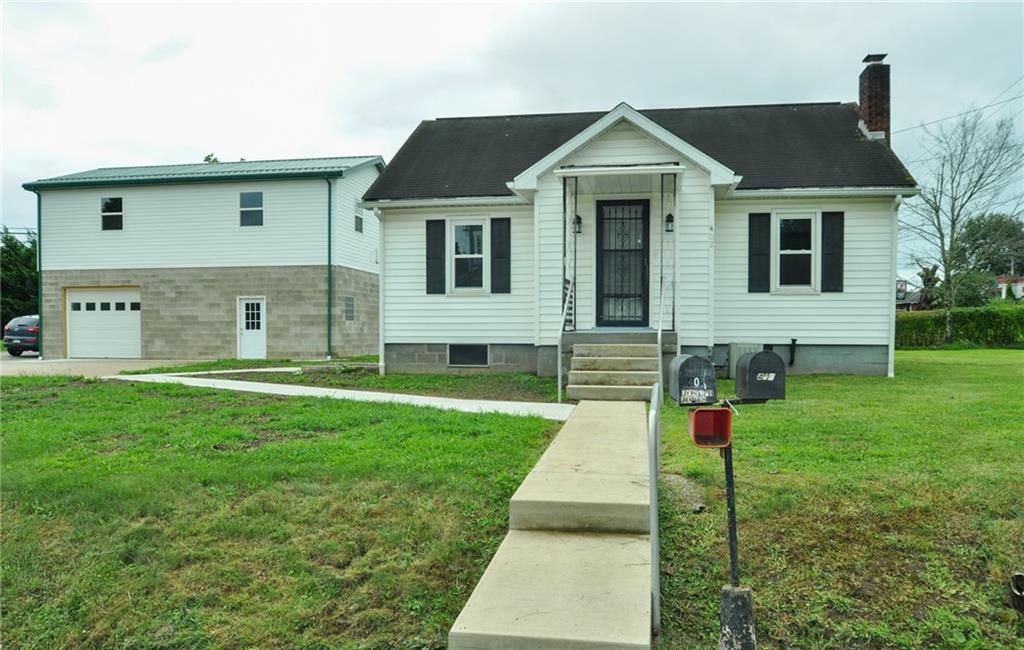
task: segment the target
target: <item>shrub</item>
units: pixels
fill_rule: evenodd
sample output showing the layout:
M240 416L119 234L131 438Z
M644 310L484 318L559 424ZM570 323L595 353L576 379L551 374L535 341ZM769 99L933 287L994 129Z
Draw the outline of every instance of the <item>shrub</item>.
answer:
M953 321L954 344L987 347L1024 347L1024 305L994 304L985 307L971 308L957 308L952 311ZM945 345L945 312L941 310L912 312L897 312L896 327L896 345L900 347L933 347Z

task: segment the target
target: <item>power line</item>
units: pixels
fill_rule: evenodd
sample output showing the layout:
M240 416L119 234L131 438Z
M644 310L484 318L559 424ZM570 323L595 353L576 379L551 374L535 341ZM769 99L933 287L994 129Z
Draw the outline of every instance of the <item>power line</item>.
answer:
M1024 92L1015 96L999 102L994 102L982 107L972 109L956 114L923 123L916 126L900 129L892 132L893 135L934 124L965 115L985 110L990 107L1005 104L1024 97Z

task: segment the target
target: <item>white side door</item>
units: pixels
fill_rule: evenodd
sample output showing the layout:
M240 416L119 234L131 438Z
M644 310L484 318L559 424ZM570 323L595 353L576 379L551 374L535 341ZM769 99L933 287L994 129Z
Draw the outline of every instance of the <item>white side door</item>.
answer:
M113 288L86 288L68 289L66 295L67 353L70 358L141 358L141 311L140 290L136 288Z
M238 358L245 359L266 359L266 299L262 297L239 297L237 305L238 351Z

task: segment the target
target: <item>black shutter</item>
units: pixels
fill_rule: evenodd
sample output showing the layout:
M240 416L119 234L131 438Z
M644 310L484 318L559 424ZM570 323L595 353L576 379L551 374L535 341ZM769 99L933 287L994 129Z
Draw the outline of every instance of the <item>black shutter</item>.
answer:
M445 220L426 220L426 294L445 294Z
M510 250L511 246L510 237L510 218L497 218L490 221L490 247L491 265L490 269L491 279L491 293L510 293L510 277L511 269Z
M844 212L823 212L822 217L821 285L823 292L843 292L844 258Z
M748 292L753 293L770 292L771 266L771 215L767 213L749 214L748 229Z

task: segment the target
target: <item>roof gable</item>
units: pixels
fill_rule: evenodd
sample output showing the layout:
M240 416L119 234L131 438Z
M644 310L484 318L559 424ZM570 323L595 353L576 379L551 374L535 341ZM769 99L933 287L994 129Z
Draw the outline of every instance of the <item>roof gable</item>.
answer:
M562 161L579 151L589 143L603 135L621 123L627 123L654 140L700 167L710 175L712 185L729 185L738 181L732 170L661 126L623 102L516 176L509 186L515 192L528 192L536 189L537 179L552 169Z

